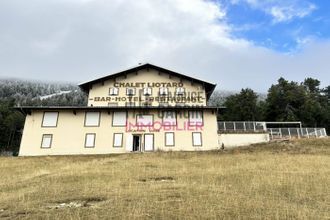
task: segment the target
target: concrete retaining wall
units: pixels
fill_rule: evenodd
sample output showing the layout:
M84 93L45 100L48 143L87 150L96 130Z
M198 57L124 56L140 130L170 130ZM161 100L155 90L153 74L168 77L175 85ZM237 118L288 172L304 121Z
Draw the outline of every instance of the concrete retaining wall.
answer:
M242 146L258 143L265 143L270 141L269 134L267 133L249 133L245 134L245 133L238 134L234 134L230 133L232 134L220 134L218 135L218 139L219 147L221 147L223 143L224 145L224 147L227 148Z

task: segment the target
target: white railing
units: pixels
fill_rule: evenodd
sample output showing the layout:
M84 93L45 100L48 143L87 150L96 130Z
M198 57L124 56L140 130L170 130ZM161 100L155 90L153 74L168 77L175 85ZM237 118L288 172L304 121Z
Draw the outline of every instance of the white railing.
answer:
M266 122L247 121L219 121L218 124L218 130L224 132L245 132L243 131L250 132L258 132L267 131L266 124Z
M319 137L325 137L327 136L326 129L324 128L267 128L267 130L269 133L271 141L273 139L277 139L290 138L288 139L295 138L299 138L306 137L304 138Z
M244 132L253 133L268 132L271 140L274 139L297 138L326 137L327 135L325 128L306 128L300 127L302 122L273 122L251 121L218 121L218 131L224 133L239 133ZM298 127L273 128L267 128L267 124L276 124L274 123L290 125L288 124L297 124L300 126Z

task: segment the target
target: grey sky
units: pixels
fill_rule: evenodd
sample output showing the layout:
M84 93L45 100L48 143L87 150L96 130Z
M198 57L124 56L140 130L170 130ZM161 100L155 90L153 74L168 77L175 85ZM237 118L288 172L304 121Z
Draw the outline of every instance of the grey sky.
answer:
M218 84L218 89L237 90L243 87L249 87L257 91L265 92L281 75L290 80L302 81L305 77L314 77L320 79L325 87L330 84L330 42L311 42L303 46L300 51L293 54L284 54L260 47L245 39L239 39L232 37L231 32L232 26L226 22L226 14L219 4L198 0L141 0L137 1L131 0L124 1L116 0L107 1L103 0L20 0L1 0L0 5L0 77L14 77L52 81L71 81L77 83L81 82L134 66L140 62L148 62L186 74L207 80Z

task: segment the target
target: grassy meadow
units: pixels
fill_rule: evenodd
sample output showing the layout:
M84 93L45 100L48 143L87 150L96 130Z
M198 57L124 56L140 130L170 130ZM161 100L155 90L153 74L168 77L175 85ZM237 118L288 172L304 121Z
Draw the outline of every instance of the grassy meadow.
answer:
M206 152L164 152L127 154L123 155L35 157L0 157L0 219L330 219L330 139L307 139L279 143L261 144L237 149Z

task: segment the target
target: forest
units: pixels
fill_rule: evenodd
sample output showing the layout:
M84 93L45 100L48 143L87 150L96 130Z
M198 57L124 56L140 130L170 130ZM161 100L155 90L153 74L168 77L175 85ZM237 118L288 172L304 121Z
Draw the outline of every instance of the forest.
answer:
M232 93L225 91L218 90L214 92L207 105L221 107L218 116L218 120L235 121L302 121L304 127L326 127L328 134L330 131L330 86L320 87L321 83L318 79L307 78L302 82L289 81L281 77L276 83L270 86L267 94L258 94L249 88L245 88L237 93ZM24 115L12 108L16 106L84 106L87 102L86 94L82 92L78 86L68 83L56 83L38 82L14 79L0 79L0 154L7 153L16 155L19 149L19 145L24 124Z

